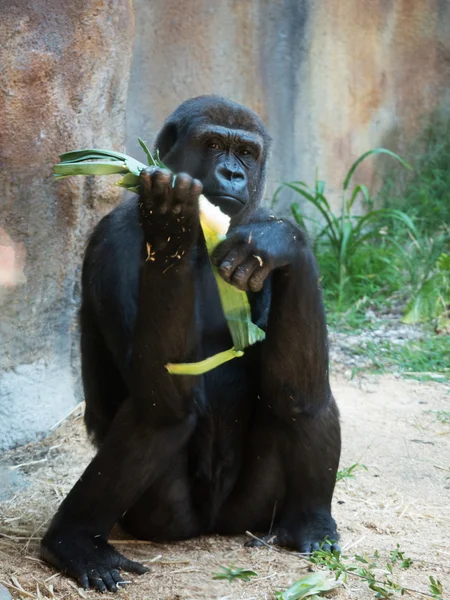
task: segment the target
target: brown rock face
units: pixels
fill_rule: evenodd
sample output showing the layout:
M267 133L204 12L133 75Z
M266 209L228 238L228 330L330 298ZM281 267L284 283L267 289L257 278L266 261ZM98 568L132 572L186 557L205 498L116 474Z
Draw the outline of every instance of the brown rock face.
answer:
M76 356L76 302L80 260L88 230L121 196L120 190L101 178L91 181L73 178L54 183L51 168L62 152L75 148L95 146L123 150L125 129L125 107L133 39L133 12L129 0L73 0L67 3L56 0L19 0L12 3L0 0L0 310L1 314L0 449L29 440L36 434L43 433L74 406L74 361L72 355Z
M73 391L78 375L78 347L76 317L81 257L88 231L121 197L122 192L111 184L110 178L71 178L55 183L50 172L60 153L79 147L125 148L125 107L127 112L127 152L144 161L137 136L152 142L165 117L183 101L199 94L220 93L252 108L263 118L274 141L267 188L268 202L280 181L303 180L313 184L316 172L327 182L331 204L339 211L342 185L347 169L359 155L371 148L384 145L408 158L408 147L435 110L450 115L450 0L259 0L133 0L93 0L0 0L0 448L27 441L44 432L76 404ZM383 164L372 158L357 170L354 181L374 186L381 181ZM283 191L278 209L286 211L293 197ZM132 31L135 12L136 34Z
M274 141L267 192L269 200L280 181L303 179L312 185L317 170L331 192L331 201L336 210L340 209L342 184L349 166L365 151L384 144L408 158L409 142L417 136L430 114L437 109L450 115L450 0L284 0L257 2L234 0L161 0L157 1L135 0L136 22L136 42L131 76L127 120L129 153L139 152L136 135L152 140L165 117L182 101L196 95L212 93L222 94L255 110L264 120ZM377 159L370 159L356 172L356 179L369 185L379 183ZM284 210L290 194L286 191L279 196Z

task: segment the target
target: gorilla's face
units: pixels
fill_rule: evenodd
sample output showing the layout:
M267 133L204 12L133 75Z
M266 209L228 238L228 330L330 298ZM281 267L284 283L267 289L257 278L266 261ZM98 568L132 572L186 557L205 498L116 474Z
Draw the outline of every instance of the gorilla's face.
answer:
M259 118L245 107L217 97L201 97L182 104L169 118L158 137L156 144L164 163L175 172L185 172L200 180L203 185L203 194L224 212L231 216L244 212L250 212L260 203L265 181L265 167L269 138Z

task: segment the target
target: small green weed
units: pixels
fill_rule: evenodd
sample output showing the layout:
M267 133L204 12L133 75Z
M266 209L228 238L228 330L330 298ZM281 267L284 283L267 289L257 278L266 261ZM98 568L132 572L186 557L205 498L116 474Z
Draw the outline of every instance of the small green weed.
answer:
M398 562L403 569L407 569L411 566L413 561L410 558L406 557L404 552L400 550L400 546L401 545L397 544L396 549L390 552L390 560L391 566Z
M251 570L235 567L233 564L229 567L220 566L220 572L213 573L213 580L227 580L231 582L238 579L248 582L253 577L257 576L257 573Z
M406 556L397 543L396 549L391 552L388 559L382 560L378 551L374 553L373 558L356 554L352 557L345 556L338 552L331 553L323 550L315 551L311 557L311 562L319 566L325 567L334 573L336 578L346 583L349 577L355 577L366 583L370 590L374 591L374 598L388 599L409 593L415 597L430 597L436 600L443 600L442 595L443 591L441 582L430 576L429 583L430 592L415 590L400 584L396 581L395 569L400 568L405 570L410 568L413 563L412 559Z
M443 587L440 581L436 579L432 576L430 576L429 579L430 583L429 587L433 598L436 600L443 600Z
M443 411L440 410L436 411L427 411L430 413L435 415L437 420L442 423L445 424L450 424L450 411Z
M338 471L337 473L336 480L337 482L343 479L348 478L354 478L354 474L357 469L363 469L367 471L369 469L363 464L356 463L348 467Z

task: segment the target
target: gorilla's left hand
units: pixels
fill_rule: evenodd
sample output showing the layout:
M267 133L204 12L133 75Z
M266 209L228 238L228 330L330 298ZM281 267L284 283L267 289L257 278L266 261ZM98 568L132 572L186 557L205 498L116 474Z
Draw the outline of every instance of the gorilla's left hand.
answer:
M257 292L261 290L267 277L274 269L287 268L298 262L301 253L306 244L304 233L286 220L271 220L264 222L258 222L232 228L223 242L213 252L212 259L223 279L243 291L249 291Z

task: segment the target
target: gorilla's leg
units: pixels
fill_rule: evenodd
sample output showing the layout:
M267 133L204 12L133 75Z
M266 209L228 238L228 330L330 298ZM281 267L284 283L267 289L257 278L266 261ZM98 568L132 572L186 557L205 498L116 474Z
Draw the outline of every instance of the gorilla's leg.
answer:
M126 386L101 333L98 328L95 319L91 316L88 308L84 306L80 311L81 347L81 358L84 395L86 406L84 419L88 432L92 436L97 447L102 443L112 423L117 410L129 394Z
M142 268L130 372L130 395L119 409L97 454L60 507L42 541L42 554L49 562L78 579L84 587L94 586L100 591L117 589L117 568L139 572L146 570L142 566L127 560L106 542L112 525L138 500L139 496L166 472L174 458L187 443L195 427L196 379L192 377L171 377L164 366L169 362L183 362L195 360L197 353L195 314L195 277L193 273L193 251L199 231L198 198L202 186L187 176L179 176L172 189L172 174L159 170L147 170L140 175L143 189L140 199L142 222L146 243L146 260Z
M326 326L315 260L309 248L305 245L297 260L286 269L273 272L272 295L266 339L262 347L260 404L246 448L247 455L246 464L233 497L222 517L221 530L264 526L268 528L273 515L273 533L277 543L297 548L303 552L310 552L326 537L337 541L336 526L330 511L340 454L340 431L338 411L329 386Z
M171 461L169 466L165 473L148 488L125 514L120 521L121 526L128 532L136 538L157 541L181 540L200 535L201 531L198 520L192 505L192 494L187 461L187 451L185 446Z

